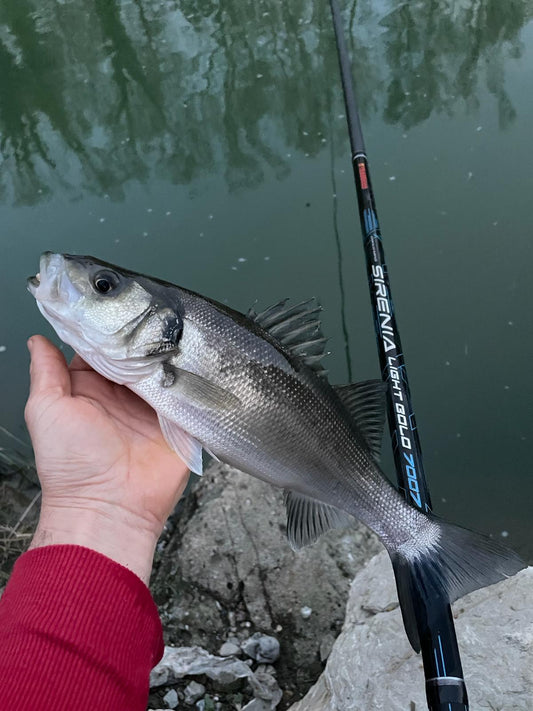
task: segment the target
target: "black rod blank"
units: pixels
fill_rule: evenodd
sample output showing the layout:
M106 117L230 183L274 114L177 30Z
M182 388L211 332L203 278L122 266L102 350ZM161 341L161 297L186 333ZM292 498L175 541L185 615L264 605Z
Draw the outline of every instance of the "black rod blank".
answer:
M387 268L357 104L341 14L336 0L330 0L344 96L352 160L374 320L383 379L387 382L388 421L391 433L398 485L408 502L423 512L431 510L430 496L424 472L419 438L413 411L404 358L392 298ZM413 589L413 604L416 614L426 681L426 694L429 711L468 711L468 700L450 605L438 599L430 606L425 605Z

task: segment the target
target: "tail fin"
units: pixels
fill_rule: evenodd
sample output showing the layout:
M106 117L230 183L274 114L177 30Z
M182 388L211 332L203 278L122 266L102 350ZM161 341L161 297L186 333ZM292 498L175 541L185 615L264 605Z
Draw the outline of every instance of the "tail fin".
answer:
M432 527L437 533L433 540L421 549L411 546L402 552L403 545L398 550L390 551L404 624L409 641L416 652L420 652L420 643L417 626L415 605L423 604L428 610L437 598L446 603L450 603L470 592L495 583L513 575L527 565L512 550L487 536L444 522L430 515Z

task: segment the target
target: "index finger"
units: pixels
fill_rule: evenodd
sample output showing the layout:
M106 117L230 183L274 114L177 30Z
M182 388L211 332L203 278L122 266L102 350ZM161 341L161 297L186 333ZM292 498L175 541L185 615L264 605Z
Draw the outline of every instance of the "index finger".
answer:
M71 361L69 365L69 371L92 371L94 370L87 362L83 360L79 354L75 353L75 354Z

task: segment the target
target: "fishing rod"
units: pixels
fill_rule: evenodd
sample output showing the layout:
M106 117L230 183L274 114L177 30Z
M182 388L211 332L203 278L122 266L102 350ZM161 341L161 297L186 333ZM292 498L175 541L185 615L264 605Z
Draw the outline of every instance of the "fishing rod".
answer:
M420 443L412 406L404 357L397 325L374 196L354 88L349 56L346 45L341 14L336 0L329 0L332 13L351 148L351 154L366 261L368 278L382 374L387 384L387 408L396 470L399 488L409 503L425 513L431 510L431 500L424 472ZM425 674L427 703L430 711L468 711L468 700L450 604L440 598L424 603L414 587L410 592L419 636Z

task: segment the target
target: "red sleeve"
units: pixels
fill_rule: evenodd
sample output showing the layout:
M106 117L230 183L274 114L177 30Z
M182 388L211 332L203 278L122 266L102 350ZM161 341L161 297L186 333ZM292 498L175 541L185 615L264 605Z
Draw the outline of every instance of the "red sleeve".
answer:
M55 545L30 550L19 558L0 602L0 709L23 711L105 711L144 711L147 705L150 669L161 659L163 651L162 629L157 610L147 587L134 573L99 553L81 546Z

